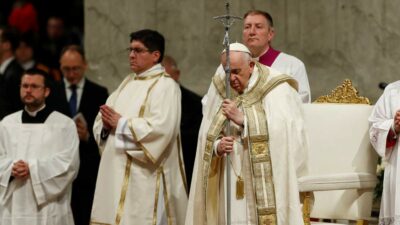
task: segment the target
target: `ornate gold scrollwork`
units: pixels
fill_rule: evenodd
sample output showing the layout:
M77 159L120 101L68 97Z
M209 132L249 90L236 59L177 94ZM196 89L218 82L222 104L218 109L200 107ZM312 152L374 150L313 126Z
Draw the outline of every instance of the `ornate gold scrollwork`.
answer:
M318 97L314 102L315 103L342 103L361 104L370 104L370 102L368 98L360 96L358 96L358 92L357 90L352 84L351 80L347 79L345 79L342 85L339 86L334 89L331 93L331 94Z

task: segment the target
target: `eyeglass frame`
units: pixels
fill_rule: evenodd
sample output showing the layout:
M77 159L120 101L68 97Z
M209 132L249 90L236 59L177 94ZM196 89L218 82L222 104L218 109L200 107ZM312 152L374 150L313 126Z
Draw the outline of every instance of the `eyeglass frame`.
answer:
M129 54L130 54L134 53L132 54L136 55L146 52L154 52L148 49L140 48L133 48L129 47L125 49Z
M83 71L83 67L79 66L75 66L77 67L61 67L62 74L63 73L68 74L72 72L75 73L81 73Z
M21 88L25 90L29 89L30 88L33 90L38 90L42 88L48 88L44 85L30 84L21 84L20 87Z

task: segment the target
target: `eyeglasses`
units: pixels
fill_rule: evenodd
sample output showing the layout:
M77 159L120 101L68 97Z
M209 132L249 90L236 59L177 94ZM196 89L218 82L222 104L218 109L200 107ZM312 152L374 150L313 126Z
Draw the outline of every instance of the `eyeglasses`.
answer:
M62 67L61 70L64 74L67 74L72 72L75 73L81 73L83 68L78 66L74 67Z
M141 48L133 48L129 47L127 49L126 47L126 51L129 53L127 54L130 54L132 53L136 55L144 52L150 52L150 50Z
M22 84L19 86L23 89L27 89L31 88L33 90L37 90L41 88L43 88L46 86L34 84Z

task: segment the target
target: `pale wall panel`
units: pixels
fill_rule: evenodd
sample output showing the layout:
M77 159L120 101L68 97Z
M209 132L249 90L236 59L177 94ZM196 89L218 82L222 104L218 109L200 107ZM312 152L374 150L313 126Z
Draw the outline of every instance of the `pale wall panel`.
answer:
M272 46L300 58L305 63L309 77L313 98L327 93L346 78L350 78L358 88L361 94L375 101L382 92L376 87L380 81L392 82L398 79L398 65L400 61L400 22L397 15L400 8L400 2L396 0L280 0L231 0L231 13L241 17L248 9L257 8L269 11L274 18L276 36ZM148 0L144 1L120 0L116 1L106 0L85 0L85 46L90 66L89 77L113 90L129 72L128 56L124 50L129 45L129 34L133 31L145 28L156 29L164 34L167 42L166 53L176 58L182 73L181 83L200 94L206 92L219 61L219 55L222 48L223 30L221 23L211 18L225 13L225 2L214 0ZM237 22L232 28L231 41L241 41L242 22Z

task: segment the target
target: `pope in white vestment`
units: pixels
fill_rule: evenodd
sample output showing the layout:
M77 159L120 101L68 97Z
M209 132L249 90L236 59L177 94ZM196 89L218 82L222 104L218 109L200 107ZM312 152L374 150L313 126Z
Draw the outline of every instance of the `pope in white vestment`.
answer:
M306 174L307 148L307 141L303 125L303 114L301 108L301 100L295 89L297 83L290 77L259 63L255 63L254 68L248 81L248 85L241 94L237 94L232 88L233 99L244 116L243 126L230 122L234 132L230 135L235 138L229 162L225 157L218 155L217 150L225 131L222 127L226 118L222 112L225 95L224 73L215 75L212 84L207 93L208 98L204 99L203 118L199 134L197 152L185 225L221 225L226 224L226 190L225 163L230 164L231 176L231 224L236 225L248 224L254 225L258 224L301 225L303 221L299 197L297 178ZM243 45L236 43L231 45L231 51L248 52ZM239 71L244 69L234 67L230 69ZM243 181L243 191L239 181Z
M102 153L91 218L91 224L123 224L128 225L133 224L150 225L154 224L183 225L187 201L187 195L184 182L184 167L178 138L181 107L180 109L181 96L178 84L164 72L163 68L159 63L139 74L132 74L127 77L118 88L107 100L106 105L112 108L122 116L118 123L115 133L110 133L107 138L102 137L103 124L100 113L96 118L93 131Z
M386 87L384 92L377 102L369 119L371 124L370 133L371 142L377 152L386 163L384 174L384 179L379 220L379 225L396 225L400 224L400 188L399 184L400 178L400 171L398 159L400 157L398 131L395 130L396 113L400 110L400 81L393 82Z
M77 173L79 166L79 154L78 150L79 140L77 134L76 127L73 121L67 117L55 111L48 116L44 123L21 123L22 111L19 111L4 118L0 123L0 225L73 225L74 223L70 203L72 183ZM11 178L13 164L19 160L23 160L29 164L30 176L25 179Z

